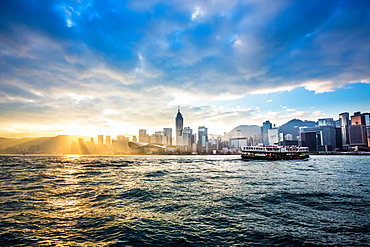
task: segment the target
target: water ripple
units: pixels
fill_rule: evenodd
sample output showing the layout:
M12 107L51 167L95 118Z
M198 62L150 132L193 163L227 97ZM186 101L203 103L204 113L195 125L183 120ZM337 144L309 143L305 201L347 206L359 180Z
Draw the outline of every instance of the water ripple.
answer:
M4 246L191 246L369 246L370 240L370 179L369 158L365 156L315 156L309 161L246 162L235 156L0 156L0 244Z

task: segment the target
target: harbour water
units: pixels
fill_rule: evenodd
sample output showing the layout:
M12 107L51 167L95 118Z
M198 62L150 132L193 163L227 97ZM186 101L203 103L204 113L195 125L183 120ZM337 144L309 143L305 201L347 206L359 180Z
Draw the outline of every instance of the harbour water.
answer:
M370 246L370 156L314 156L308 161L242 161L239 156L12 156L0 156L0 242L1 246L160 246Z

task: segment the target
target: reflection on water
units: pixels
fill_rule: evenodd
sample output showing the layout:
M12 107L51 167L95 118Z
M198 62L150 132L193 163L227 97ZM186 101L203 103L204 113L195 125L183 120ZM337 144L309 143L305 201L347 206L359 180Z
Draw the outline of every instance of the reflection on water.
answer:
M1 156L0 161L0 241L3 246L38 246L42 245L97 246L129 245L133 246L154 245L172 246L177 245L216 245L220 246L241 245L263 246L270 245L315 245L322 246L335 245L366 246L370 241L369 231L370 225L369 156L315 156L309 161L285 161L267 162L243 161L237 156L10 156Z

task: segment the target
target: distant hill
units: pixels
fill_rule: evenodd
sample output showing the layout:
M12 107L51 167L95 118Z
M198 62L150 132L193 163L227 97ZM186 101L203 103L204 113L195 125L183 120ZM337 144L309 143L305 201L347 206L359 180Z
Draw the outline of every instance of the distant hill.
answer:
M228 133L228 138L243 137L249 137L255 135L259 136L261 132L261 127L256 125L240 125L236 127Z
M279 129L285 134L283 135L290 134L293 136L293 140L297 140L297 136L299 136L299 127L306 127L304 126L311 127L315 127L317 123L314 121L306 121L308 120L303 121L298 119L293 119L291 120L279 127Z
M60 136L52 137L28 138L0 138L0 153L14 154L18 154L25 153L23 154L33 153L31 154L38 153L47 153L51 154L56 153L71 153L72 143L78 141L78 136L58 135Z

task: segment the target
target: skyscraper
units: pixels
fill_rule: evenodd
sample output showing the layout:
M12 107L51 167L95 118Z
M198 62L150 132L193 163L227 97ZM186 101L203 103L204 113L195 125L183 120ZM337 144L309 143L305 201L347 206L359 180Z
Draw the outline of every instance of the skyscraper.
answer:
M147 133L146 135L146 130L144 129L140 129L139 132L139 142L149 142L148 138L149 140Z
M182 137L183 125L183 117L181 113L180 114L180 109L178 109L178 111L177 115L175 119L176 133L176 144L179 145L179 140L180 138L178 137Z
M204 126L199 126L198 129L198 152L201 153L206 153L207 149L208 139L208 129Z
M335 127L335 126L333 118L324 118L322 119L318 119L318 126L331 126Z
M272 128L272 124L268 120L264 122L263 121L263 125L261 131L262 129L262 140L264 145L269 145L268 134L268 130Z
M163 133L162 144L166 145L167 146L172 146L172 128L163 128Z
M342 136L342 144L344 148L347 147L348 147L349 141L349 128L348 130L349 122L349 114L348 112L344 112L339 114L339 118L341 130Z
M104 135L98 135L98 143L99 145L103 145L103 143Z
M191 127L185 127L183 130L183 145L186 146L191 146L192 142L191 143L192 137L192 129L189 128Z
M355 112L353 116L351 116L351 125L349 126L350 144L352 146L365 146L370 147L370 113L367 113Z
M108 134L106 137L106 145L110 146L111 144L111 138Z

